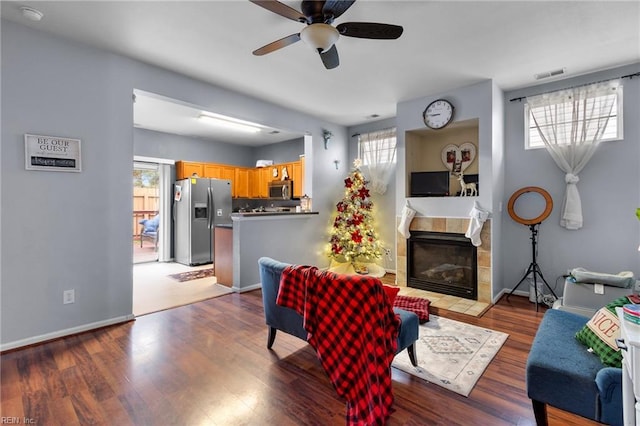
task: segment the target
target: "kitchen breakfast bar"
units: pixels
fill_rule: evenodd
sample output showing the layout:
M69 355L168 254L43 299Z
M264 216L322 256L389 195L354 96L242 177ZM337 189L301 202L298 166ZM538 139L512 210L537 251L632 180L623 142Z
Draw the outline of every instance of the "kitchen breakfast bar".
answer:
M235 292L244 292L260 288L260 282L258 264L258 259L263 256L285 260L290 263L301 264L313 264L317 258L317 253L313 252L308 243L314 239L314 231L321 225L318 212L246 212L244 213L231 213L232 226L219 231L232 233L232 283L221 283L230 286Z

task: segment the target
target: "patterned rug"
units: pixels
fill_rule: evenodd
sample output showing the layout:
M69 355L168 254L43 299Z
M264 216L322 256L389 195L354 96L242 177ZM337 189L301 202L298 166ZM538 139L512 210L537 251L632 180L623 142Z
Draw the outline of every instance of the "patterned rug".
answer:
M193 271L167 275L171 278L176 280L180 282L184 282L197 279L212 277L215 276L213 267L209 268Z
M418 367L412 367L406 350L395 356L392 366L418 377L467 397L489 364L508 338L508 334L487 329L433 315L430 315L430 321L419 326L419 338L415 345Z

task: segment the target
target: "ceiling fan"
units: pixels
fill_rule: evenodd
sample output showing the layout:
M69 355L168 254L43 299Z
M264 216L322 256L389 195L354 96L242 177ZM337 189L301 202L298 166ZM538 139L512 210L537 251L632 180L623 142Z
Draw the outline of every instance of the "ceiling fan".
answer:
M404 28L396 25L365 22L355 22L341 23L335 27L331 25L335 19L341 16L355 1L332 0L322 1L303 0L301 4L302 13L276 0L249 0L252 2L272 12L289 19L308 24L299 33L295 33L270 43L254 51L254 55L261 56L275 51L302 40L317 50L325 67L330 70L339 66L339 57L335 43L340 35L351 37L373 39L396 39L400 37Z

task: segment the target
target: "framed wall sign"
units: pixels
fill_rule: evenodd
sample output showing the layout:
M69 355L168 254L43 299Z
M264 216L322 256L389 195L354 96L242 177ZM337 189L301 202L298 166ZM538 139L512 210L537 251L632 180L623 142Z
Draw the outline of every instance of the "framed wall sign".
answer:
M25 134L25 170L32 170L62 171L66 172L81 172L81 140L50 136Z

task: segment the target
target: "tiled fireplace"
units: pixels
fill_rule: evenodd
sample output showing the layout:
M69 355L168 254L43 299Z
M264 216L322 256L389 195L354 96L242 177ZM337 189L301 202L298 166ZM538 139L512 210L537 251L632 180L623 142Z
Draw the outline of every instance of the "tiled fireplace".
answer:
M421 231L412 231L407 246L407 286L413 288L466 298L472 300L477 300L477 249L464 234Z
M482 245L472 250L476 258L475 265L469 264L471 268L475 267L476 273L475 280L466 278L467 282L471 281L477 287L470 292L471 296L460 294L467 291L454 289L446 293L476 300L480 302L491 303L491 220L487 220L484 224L481 234ZM434 292L443 293L447 291L440 287L452 281L451 277L441 277L436 274L431 274L436 280L421 280L420 272L426 269L435 270L439 266L425 264L418 273L407 270L408 263L407 242L399 233L398 238L396 269L396 278L398 286L410 286L416 288L426 289ZM415 217L411 223L410 230L413 236L423 236L431 234L440 237L446 237L450 233L454 240L464 240L464 234L468 228L469 218L449 218ZM429 289L420 287L424 285L431 285L428 281L434 281L434 286ZM457 253L454 248L452 253ZM461 249L464 253L467 249Z

